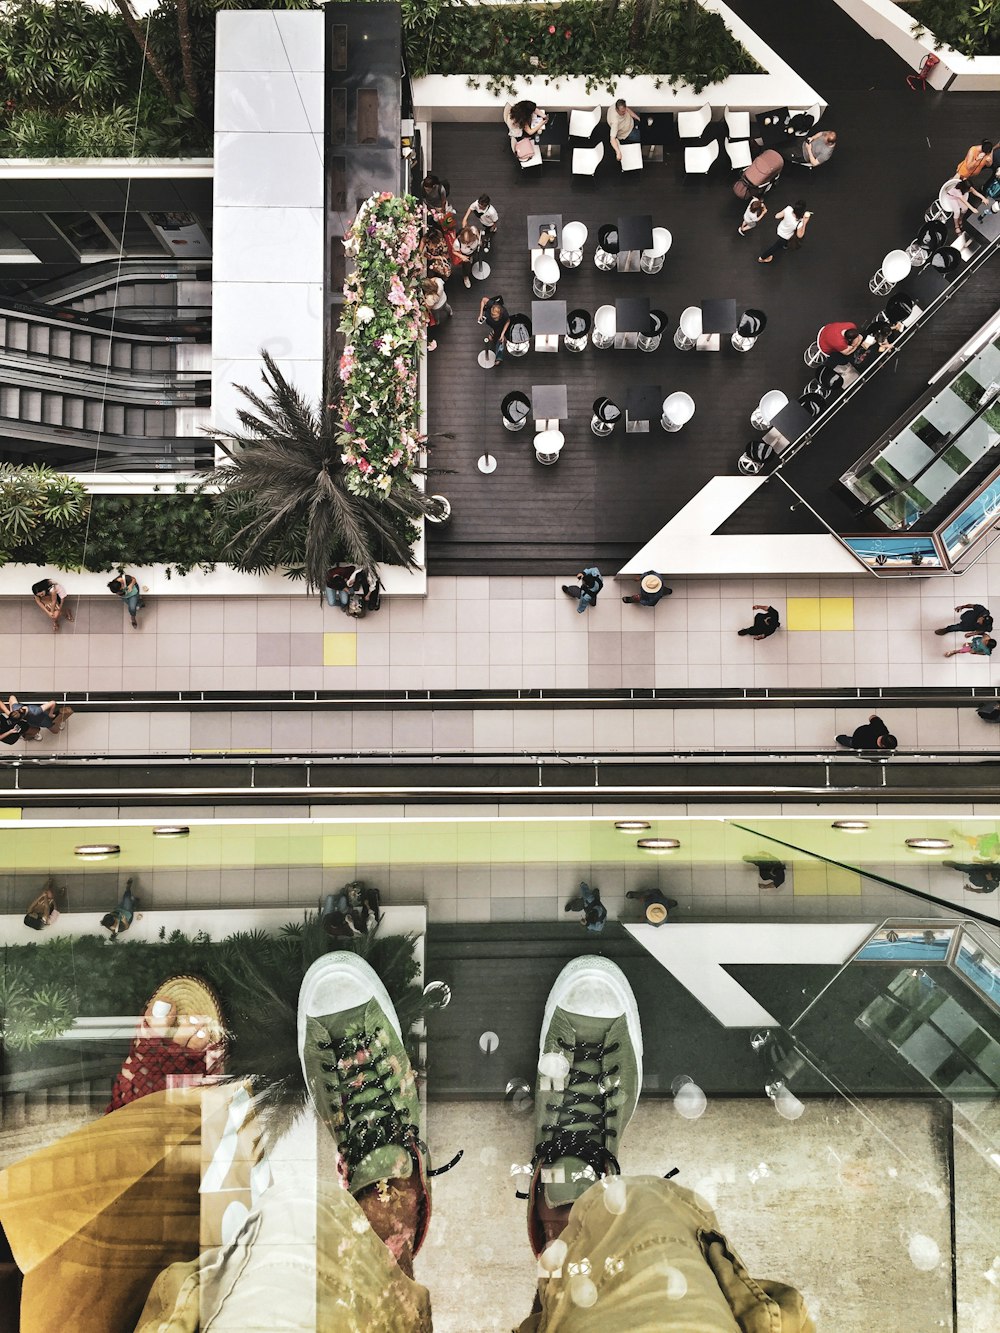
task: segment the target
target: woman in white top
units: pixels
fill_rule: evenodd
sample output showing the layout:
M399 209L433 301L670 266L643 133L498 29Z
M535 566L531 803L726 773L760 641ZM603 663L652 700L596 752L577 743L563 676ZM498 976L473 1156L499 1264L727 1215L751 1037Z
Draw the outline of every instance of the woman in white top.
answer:
M758 263L771 263L774 257L786 249L794 236L801 242L812 214L806 210L805 200L798 200L792 206L787 206L774 216L777 226L777 240L758 257Z
M43 579L32 586L32 592L35 603L51 619L53 632L60 632L60 620L63 615L69 623L73 621L73 615L65 601L67 594L63 586L48 579Z

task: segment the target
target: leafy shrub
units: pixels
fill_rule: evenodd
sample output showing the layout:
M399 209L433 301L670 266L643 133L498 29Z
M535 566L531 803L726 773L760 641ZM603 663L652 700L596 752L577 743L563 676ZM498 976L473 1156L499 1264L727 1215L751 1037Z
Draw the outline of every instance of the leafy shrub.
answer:
M955 0L919 0L908 7L908 11L916 21L913 31L919 35L928 30L935 35L937 46L948 45L968 56L1000 54L1000 0Z
M36 984L25 969L9 961L0 972L0 1040L5 1048L14 1052L26 1052L47 1041L51 1041L72 1026L75 1015L74 995L61 977L52 977L43 984Z

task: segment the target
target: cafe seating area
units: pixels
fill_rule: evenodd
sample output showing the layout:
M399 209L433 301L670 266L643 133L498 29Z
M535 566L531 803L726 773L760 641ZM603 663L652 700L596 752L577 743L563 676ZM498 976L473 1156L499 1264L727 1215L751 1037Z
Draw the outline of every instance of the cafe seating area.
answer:
M765 198L770 212L748 236L737 231L745 206L731 191L738 174L724 151L705 176L685 171L684 152L711 144L779 144L792 156L816 119L794 125L789 109L775 108L774 124L739 108L717 109L698 137L681 139L674 114L659 112L658 144L642 140L643 170L623 173L607 143L606 102L582 124L568 112L561 156L543 156L542 169L525 174L507 150L503 123L435 124L430 168L450 182L450 197L459 213L483 191L501 214L485 275L468 293L449 288L454 313L428 366L427 404L432 433L429 466L446 472L454 519L429 537L442 572L473 572L477 551L503 544L518 567L560 568L580 558L581 545L608 566L629 556L715 477L755 471L767 473L787 440L793 450L852 380L803 359L824 323L852 319L864 330L882 314L898 317L917 280L928 293L945 288L952 276L941 250L952 250L959 267L967 261L924 217L955 155L950 146L926 179L902 162L876 163L869 126L850 98L824 113L818 128L837 128L838 152L817 171L789 164ZM801 196L814 217L803 249L764 267L754 261L774 239L774 214ZM880 376L863 393L877 411L904 392L902 380L927 380L936 356L916 340L890 376ZM504 356L495 365L483 351L476 313L483 295L501 295L511 316ZM816 532L816 518L779 497L771 502L764 531ZM566 413L536 413L531 390L547 384L565 387ZM844 228L844 207L877 187L881 203L855 227ZM772 389L789 400L758 434L749 419ZM902 142L927 157L925 126L917 115L901 129ZM606 148L592 176L573 170L577 151ZM827 447L802 453L821 472ZM896 250L906 252L910 273L899 280ZM509 395L524 395L530 406L509 411ZM972 113L967 138L979 132Z

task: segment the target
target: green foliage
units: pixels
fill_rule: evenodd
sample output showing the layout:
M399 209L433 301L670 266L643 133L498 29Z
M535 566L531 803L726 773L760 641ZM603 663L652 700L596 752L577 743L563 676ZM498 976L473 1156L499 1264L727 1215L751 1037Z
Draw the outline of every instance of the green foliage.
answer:
M0 971L0 1039L4 1047L14 1052L25 1053L65 1032L74 1022L74 997L71 990L57 977L37 985L26 970L14 964L9 964Z
M253 1079L262 1097L265 1129L276 1138L307 1098L300 1067L296 1028L297 995L306 969L321 955L342 947L367 959L386 986L415 1059L417 1050L411 1029L434 1007L418 986L414 936L382 936L379 931L342 940L331 939L321 928L316 914L307 914L303 921L286 925L278 936L242 931L214 944L203 932L190 937L177 930L155 942L85 936L7 947L4 970L0 970L0 1014L4 1039L12 1050L27 1051L67 1029L75 1018L141 1012L157 987L170 976L189 974L205 978L219 995L230 1038L227 1073Z
M621 75L661 75L671 83L689 82L697 91L732 74L758 72L759 67L733 37L719 16L706 10L694 0L629 0L600 4L585 0L546 5L519 4L470 6L462 0L402 0L403 24L410 74L467 74L488 76L487 85L492 91L512 91L515 78L586 76L588 91L602 86L612 91Z
M914 31L918 36L929 30L934 36L938 47L947 45L968 56L1000 55L1000 0L945 0L919 0L908 7L908 11L916 21Z
M27 539L36 542L81 526L85 522L89 508L89 496L83 484L43 465L20 466L9 463L0 463L0 563L4 558L5 550Z

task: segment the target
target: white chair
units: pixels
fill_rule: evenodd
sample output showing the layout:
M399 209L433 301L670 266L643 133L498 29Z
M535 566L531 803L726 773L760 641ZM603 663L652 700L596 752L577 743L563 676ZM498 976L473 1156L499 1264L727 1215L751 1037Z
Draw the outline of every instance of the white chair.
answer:
M734 140L747 140L750 136L750 113L746 111L735 111L726 106L724 113L728 136Z
M727 139L725 145L732 169L743 169L749 166L752 161L751 149L748 141L734 141Z
M593 148L583 148L577 147L573 149L572 166L572 174L576 174L593 176L598 166L604 158L605 146L603 142L598 142Z
M541 432L535 436L534 442L535 454L537 461L545 465L551 465L557 462L565 441L563 433L556 429L550 429Z
M559 253L559 263L564 268L576 268L582 263L583 253L583 248L588 238L589 232L585 224L578 221L573 221L563 225L561 247Z
M816 339L809 346L803 354L803 359L806 365L810 367L814 367L825 362L826 357L819 346L819 332Z
M706 103L695 111L681 112L677 113L677 131L680 139L699 139L712 118L711 106Z
M589 139L597 127L601 117L601 107L597 106L592 111L572 110L570 114L569 125L569 137Z
M536 141L534 145L534 152L532 157L525 160L518 158L521 169L524 170L541 165L543 158L540 149Z
M896 249L885 255L882 266L870 280L869 287L873 294L886 294L898 283L908 277L912 267L912 259L906 250Z
M555 258L551 253L542 252L532 264L533 278L532 288L536 297L541 300L549 299L555 294L560 275L560 270Z
M642 146L638 143L620 145L621 159L621 168L623 172L642 170L643 166Z
M924 216L927 221L943 221L953 218L954 212L953 203L948 197L948 192L960 179L956 176L948 179L940 188L938 197L927 209Z
M700 306L691 306L684 309L679 319L677 328L674 335L674 345L680 350L688 351L694 348L702 334L702 312Z
M592 334L592 342L595 347L601 349L613 347L617 328L616 308L612 305L605 305L598 308L595 313Z
M762 432L769 430L772 420L789 402L787 395L778 390L772 390L763 395L757 407L750 416L750 425L755 431Z
M672 244L672 233L666 228L654 227L652 232L653 238L653 245L651 249L642 251L640 257L640 269L643 273L652 274L660 271L663 267L664 259Z
M664 401L662 407L661 426L665 431L672 432L679 431L693 416L695 411L695 401L685 392L676 392L669 395Z
M685 171L689 174L706 174L719 156L719 141L714 140L703 146L685 148Z

